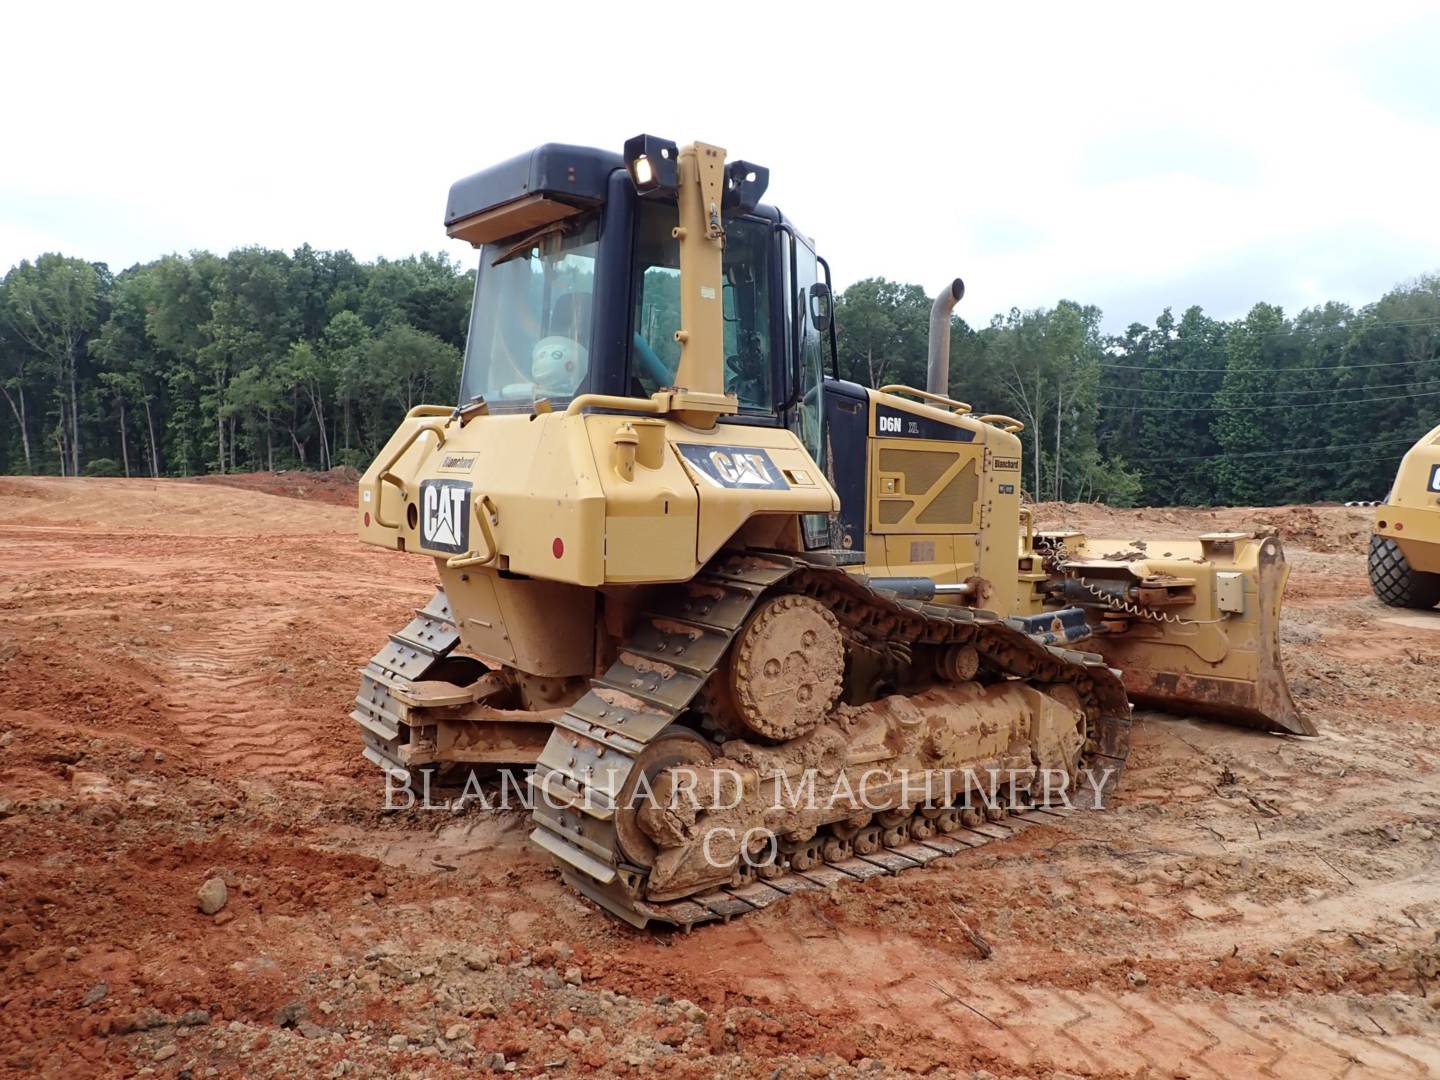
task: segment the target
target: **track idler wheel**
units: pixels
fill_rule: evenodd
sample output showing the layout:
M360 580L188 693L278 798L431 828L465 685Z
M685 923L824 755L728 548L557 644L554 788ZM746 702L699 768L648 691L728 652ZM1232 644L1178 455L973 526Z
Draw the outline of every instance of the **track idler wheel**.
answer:
M637 866L650 868L658 852L658 846L646 832L642 823L647 804L646 792L654 789L656 780L665 770L679 766L705 767L713 760L716 752L711 743L693 731L677 725L669 725L647 744L633 767L616 801L614 827L619 849L627 860Z
M845 658L844 641L835 616L816 599L787 593L762 601L740 630L733 647L730 680L731 697L737 718L749 731L767 740L782 741L796 738L814 729L823 721L841 695Z

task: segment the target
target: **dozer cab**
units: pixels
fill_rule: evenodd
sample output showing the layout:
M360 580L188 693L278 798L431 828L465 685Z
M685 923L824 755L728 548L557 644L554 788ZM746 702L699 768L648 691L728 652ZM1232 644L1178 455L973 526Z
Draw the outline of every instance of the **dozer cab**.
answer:
M762 198L769 174L714 147L639 136L622 153L550 144L453 184L445 217L448 234L481 248L459 405L414 408L359 483L360 539L436 559L441 590L365 667L355 712L368 758L400 782L446 766L529 765L536 841L575 888L627 922L687 925L749 910L795 891L910 867L970 845L1012 807L1101 800L1117 781L1128 751L1131 700L1281 731L1314 733L1292 705L1277 655L1277 615L1287 571L1277 539L1233 533L1151 541L1035 531L1021 502L1021 425L948 396L949 311L963 290L958 280L936 300L929 388L865 387L838 378L828 269L807 237Z
M1440 425L1423 436L1404 456L1388 497L1378 508L1369 547L1368 568L1370 582L1376 597L1389 606L1417 609L1431 609L1440 603Z

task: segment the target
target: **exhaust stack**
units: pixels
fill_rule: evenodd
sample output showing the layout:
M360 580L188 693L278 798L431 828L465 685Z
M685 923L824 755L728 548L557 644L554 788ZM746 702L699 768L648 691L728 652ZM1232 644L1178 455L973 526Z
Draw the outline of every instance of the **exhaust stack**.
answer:
M957 277L935 297L932 307L929 329L928 348L927 391L932 394L948 396L950 329L950 317L954 307L964 294L964 282Z

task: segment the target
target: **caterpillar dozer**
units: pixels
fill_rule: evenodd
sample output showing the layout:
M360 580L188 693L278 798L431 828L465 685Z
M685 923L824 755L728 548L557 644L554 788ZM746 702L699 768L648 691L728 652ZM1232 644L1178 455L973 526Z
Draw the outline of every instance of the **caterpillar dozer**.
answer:
M758 908L796 891L908 868L983 841L1006 813L1042 814L1057 801L1093 805L1116 785L1128 751L1132 701L1297 734L1315 731L1292 704L1278 657L1277 614L1288 570L1277 538L1233 532L1153 541L1036 530L1021 497L1021 425L949 397L949 328L959 280L936 297L927 388L865 387L839 378L827 264L785 214L761 202L769 172L702 142L682 146L647 134L616 153L553 143L454 183L448 196L447 233L481 248L458 405L414 408L358 484L361 540L435 559L441 588L365 667L355 710L367 757L399 783L449 766L529 765L535 841L578 891L626 922L689 925Z
M1423 436L1404 456L1389 495L1377 509L1374 530L1371 535L1368 562L1369 579L1376 597L1389 606L1419 609L1433 608L1440 603L1440 425Z

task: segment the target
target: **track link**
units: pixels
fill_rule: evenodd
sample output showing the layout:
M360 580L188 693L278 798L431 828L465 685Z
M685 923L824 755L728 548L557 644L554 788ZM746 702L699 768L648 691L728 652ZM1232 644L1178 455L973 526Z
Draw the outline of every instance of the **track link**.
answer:
M985 611L899 599L832 564L792 554L723 552L692 580L664 591L610 667L560 719L532 774L534 841L554 857L567 883L614 915L640 928L654 921L684 927L746 913L798 892L905 870L1013 833L1018 826L1044 820L1059 811L1036 807L999 824L939 808L917 810L929 824L913 830L910 820L896 823L864 845L834 844L808 868L754 880L738 873L731 885L699 896L660 902L644 899L646 869L629 864L622 855L615 824L619 796L646 745L682 715L723 658L733 638L763 594L783 582L787 590L819 598L844 626L886 642L974 645L988 668L1012 677L1074 686L1090 723L1084 755L1092 766L1112 768L1109 787L1117 781L1129 748L1130 705L1117 675L1098 656L1037 642L1002 617Z
M393 690L408 683L423 679L453 651L459 642L459 635L443 588L439 588L427 604L414 612L414 616L404 628L390 635L388 641L360 671L361 685L350 717L360 726L364 743L363 756L391 775L397 783L407 784L411 781L410 771L402 760L400 748L409 742L411 709L394 695Z

